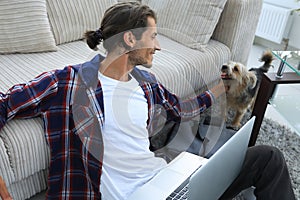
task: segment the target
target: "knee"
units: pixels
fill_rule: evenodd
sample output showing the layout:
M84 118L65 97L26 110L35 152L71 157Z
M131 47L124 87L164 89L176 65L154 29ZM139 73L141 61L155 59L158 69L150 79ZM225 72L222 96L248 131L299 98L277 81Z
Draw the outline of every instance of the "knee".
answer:
M281 167L286 165L285 159L281 151L276 147L265 145L258 145L260 146L256 146L258 152L262 160L263 159L266 161L271 162L274 167Z

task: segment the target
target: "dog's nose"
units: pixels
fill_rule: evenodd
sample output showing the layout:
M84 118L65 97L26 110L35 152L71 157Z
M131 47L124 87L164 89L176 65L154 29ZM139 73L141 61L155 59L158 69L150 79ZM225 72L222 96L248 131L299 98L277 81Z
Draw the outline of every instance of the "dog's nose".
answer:
M220 69L224 70L228 69L228 66L226 65L222 65L222 68Z

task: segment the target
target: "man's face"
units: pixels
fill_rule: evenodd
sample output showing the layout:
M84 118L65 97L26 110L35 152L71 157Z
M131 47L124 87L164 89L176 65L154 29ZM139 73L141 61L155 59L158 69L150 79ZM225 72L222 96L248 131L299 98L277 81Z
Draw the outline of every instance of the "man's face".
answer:
M160 50L159 42L158 41L156 35L157 37L157 31L156 24L154 19L150 17L148 17L148 27L147 27L145 32L143 32L141 39L138 41L131 52L129 52L129 62L134 65L142 65L148 68L152 66L153 55L154 55L156 50Z

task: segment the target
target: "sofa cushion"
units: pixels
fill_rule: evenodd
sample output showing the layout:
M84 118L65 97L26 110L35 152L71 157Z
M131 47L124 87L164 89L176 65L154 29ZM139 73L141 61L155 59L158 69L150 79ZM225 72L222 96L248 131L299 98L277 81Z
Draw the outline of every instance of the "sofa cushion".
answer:
M18 52L19 53L26 53L48 51L55 51L56 47L53 35L51 31L49 22L47 17L46 6L46 0L1 0L0 5L0 53L5 54Z
M55 39L56 44L60 44L77 40L82 39L84 34L88 30L95 30L100 27L101 19L105 10L112 5L118 1L116 0L71 0L47 0L47 7L48 11L49 19Z
M213 0L209 1L189 0L181 1L183 0L143 0L142 2L148 5L156 11L158 19L158 32L176 41L186 45L191 48L200 49L206 46L213 33L222 12L226 2L226 0Z
M0 135L0 170L0 174L2 177L5 183L8 185L15 181L15 179L12 168L11 169L10 161L9 157L7 153L7 149L3 140L1 134Z
M44 195L45 195L45 191L47 188L47 184L48 170L40 170L34 174L23 179L19 181L17 181L9 185L8 184L8 189L13 198L13 199L17 200L17 199L21 200L26 199L46 199ZM42 193L32 198L29 197L31 197L40 192Z
M36 118L28 120L17 119L9 121L3 128L0 133L5 146L8 157L9 157L10 165L14 175L15 181L19 181L40 171L40 170L47 169L49 165L49 150L46 144L45 136L43 130L42 122L41 118Z

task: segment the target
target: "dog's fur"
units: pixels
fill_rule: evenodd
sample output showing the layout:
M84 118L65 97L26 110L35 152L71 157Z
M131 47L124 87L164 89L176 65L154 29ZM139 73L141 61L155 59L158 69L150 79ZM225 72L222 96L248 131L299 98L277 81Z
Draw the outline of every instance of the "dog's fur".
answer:
M231 123L230 127L237 130L241 127L240 123L248 108L252 111L258 91L263 73L268 71L271 66L271 64L273 57L271 52L267 51L263 55L260 60L260 61L265 63L261 67L248 70L247 67L240 63L231 61L228 63L223 65L221 69L222 75L221 75L225 86L227 90L226 94L227 104L227 112L230 108L236 113Z
M263 65L258 68L252 68L248 70L250 71L254 71L257 77L257 82L259 88L261 81L263 73L267 73L269 71L270 67L271 67L275 68L274 67L272 64L273 59L274 61L274 57L271 51L266 51L266 53L265 51L259 61L262 62L264 62Z

